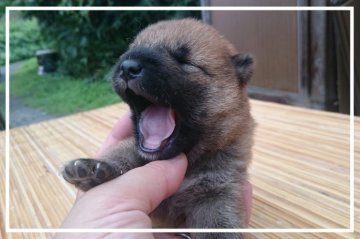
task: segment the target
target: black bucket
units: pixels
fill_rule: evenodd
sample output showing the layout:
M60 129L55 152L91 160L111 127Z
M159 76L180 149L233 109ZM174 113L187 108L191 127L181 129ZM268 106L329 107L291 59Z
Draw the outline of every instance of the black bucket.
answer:
M57 62L59 58L59 56L57 52L53 50L47 49L43 49L45 50L40 50L36 52L36 56L38 61L39 68L38 70L38 74L41 75L45 73L48 73L55 72L57 68Z

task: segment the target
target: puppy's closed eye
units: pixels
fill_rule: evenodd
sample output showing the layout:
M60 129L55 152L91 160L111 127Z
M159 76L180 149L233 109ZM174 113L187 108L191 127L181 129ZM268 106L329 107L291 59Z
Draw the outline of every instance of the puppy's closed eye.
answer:
M173 58L178 62L183 70L187 73L191 73L202 72L207 73L204 69L204 68L198 65L193 62L192 61L190 57L190 50L186 45L182 45L182 46L176 49L175 51L171 52L170 53Z
M189 57L190 53L190 49L186 45L182 45L174 51L171 51L170 53L175 60L181 64L189 64L190 62Z
M182 63L181 67L185 72L190 73L195 73L201 71L201 69L200 68L196 66L191 64L185 64L187 63L183 64Z

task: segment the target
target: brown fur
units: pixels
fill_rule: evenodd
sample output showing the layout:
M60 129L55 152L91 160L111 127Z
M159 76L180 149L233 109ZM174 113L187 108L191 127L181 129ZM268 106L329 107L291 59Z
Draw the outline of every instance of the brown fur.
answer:
M161 58L161 64L155 68L159 70L159 78L166 73L167 77L160 82L155 76L157 70L148 76L136 80L135 89L145 89L145 96L150 95L150 101L166 105L187 116L183 121L185 126L197 125L193 129L199 128L199 135L192 145L181 148L181 142L174 141L180 144L179 148L185 152L189 161L189 167L185 179L177 193L164 201L152 215L154 219L163 226L169 227L210 228L244 228L244 212L242 198L242 188L247 177L247 168L250 162L253 130L254 125L245 88L246 84L252 73L252 57L238 53L231 43L227 40L212 27L192 19L181 20L160 22L151 26L140 32L128 50L120 59L117 69L114 74L114 88L124 99L131 106L132 101L125 90L128 84L122 77L120 68L124 61L144 57L150 58L149 66ZM149 161L166 158L181 153L170 148L168 153L149 154L139 149L139 137L135 130L135 137L113 147L102 157L101 162L107 162L103 168L111 167L114 173L105 172L108 176L105 181L120 175L133 168L143 165ZM99 183L84 181L77 173L72 160L65 169L64 178L86 191ZM194 234L191 238L242 238L243 234L233 234ZM170 53L180 50L186 53L186 63L175 61ZM138 121L136 107L132 108L135 129ZM161 93L155 96L150 90L157 87ZM164 83L173 92L162 92ZM186 132L180 132L186 139L191 140ZM152 87L147 88L148 81L152 81ZM198 91L190 92L195 87ZM85 165L84 160L79 165Z

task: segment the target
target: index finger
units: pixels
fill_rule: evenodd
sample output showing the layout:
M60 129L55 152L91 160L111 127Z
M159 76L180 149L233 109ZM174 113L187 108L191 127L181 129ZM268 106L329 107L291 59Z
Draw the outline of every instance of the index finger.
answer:
M130 137L133 131L133 127L131 117L131 112L127 110L115 125L105 141L99 150L97 154L97 156L101 155L107 148L117 142L122 140L123 139Z

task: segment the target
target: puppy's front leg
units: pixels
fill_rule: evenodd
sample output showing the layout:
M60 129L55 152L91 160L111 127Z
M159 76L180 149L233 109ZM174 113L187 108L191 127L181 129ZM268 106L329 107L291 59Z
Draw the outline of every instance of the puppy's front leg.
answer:
M62 172L64 179L84 191L86 191L94 187L119 176L134 168L141 166L144 164L136 152L133 138L130 138L110 147L108 151L102 155L100 159L78 159L72 160L66 163Z
M196 203L192 205L191 211L186 220L187 227L192 228L202 228L217 229L228 228L226 229L244 228L244 214L241 209L241 198L232 188L224 188L220 190L209 191L202 195ZM191 239L241 239L245 238L245 235L241 233L196 233L191 235Z

